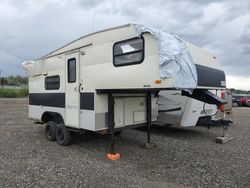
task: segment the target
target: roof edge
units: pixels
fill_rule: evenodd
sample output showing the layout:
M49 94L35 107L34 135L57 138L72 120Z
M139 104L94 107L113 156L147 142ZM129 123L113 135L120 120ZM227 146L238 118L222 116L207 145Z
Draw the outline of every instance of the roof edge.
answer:
M91 33L84 35L66 44L61 47L57 48L57 49L52 51L45 55L39 58L38 59L38 60L41 59L45 58L49 56L55 52L75 42L86 37L90 37L89 36L104 32L111 30L118 29L120 28L133 26L136 24L130 23L127 24L125 24L117 26L104 29Z

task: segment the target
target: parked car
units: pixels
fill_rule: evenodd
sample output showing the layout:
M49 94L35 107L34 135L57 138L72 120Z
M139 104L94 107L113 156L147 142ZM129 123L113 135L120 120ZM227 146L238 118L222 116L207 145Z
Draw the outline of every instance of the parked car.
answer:
M247 100L246 102L246 106L250 107L250 100Z
M240 99L241 101L241 105L244 106L250 106L250 98L248 97L244 97Z
M232 106L235 107L241 106L241 100L237 98L233 97L232 98Z
M232 106L235 107L242 106L246 106L250 107L250 96L246 94L234 94L232 100Z

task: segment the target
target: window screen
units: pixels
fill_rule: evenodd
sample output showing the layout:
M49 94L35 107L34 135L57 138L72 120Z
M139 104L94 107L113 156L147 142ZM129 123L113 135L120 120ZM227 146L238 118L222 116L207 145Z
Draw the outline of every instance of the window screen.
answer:
M133 38L135 39L130 39L128 40L115 43L113 47L113 60L114 66L122 66L136 64L142 63L142 62L144 58L144 39L142 38Z
M73 59L69 59L68 62L68 82L71 83L76 82L76 60L75 58Z
M45 89L48 90L58 90L60 87L60 77L58 76L48 76L50 77L45 77Z

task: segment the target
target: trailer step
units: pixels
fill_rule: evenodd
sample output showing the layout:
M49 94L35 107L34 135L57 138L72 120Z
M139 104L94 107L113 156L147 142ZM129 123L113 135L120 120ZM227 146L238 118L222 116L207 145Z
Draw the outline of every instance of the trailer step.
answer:
M223 136L217 137L215 141L216 141L216 143L222 144L234 139L234 137L230 135L227 135Z

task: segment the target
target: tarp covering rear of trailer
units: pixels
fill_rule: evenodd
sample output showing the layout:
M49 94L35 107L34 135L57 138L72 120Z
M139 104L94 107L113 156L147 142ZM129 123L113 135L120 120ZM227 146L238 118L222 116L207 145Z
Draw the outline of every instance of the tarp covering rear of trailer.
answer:
M175 82L175 88L184 89L195 89L197 86L197 73L195 65L191 56L186 46L184 41L181 40L178 36L168 33L163 30L151 27L147 27L142 25L134 25L136 36L141 36L142 33L148 32L153 35L153 36L157 41L159 48L160 73L160 77L164 79L167 78L174 78Z

